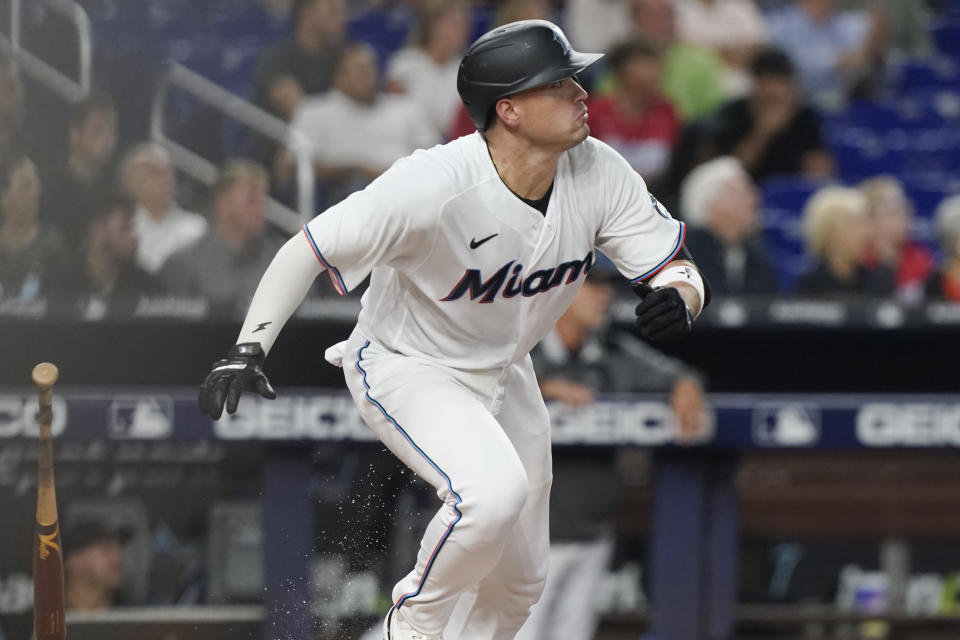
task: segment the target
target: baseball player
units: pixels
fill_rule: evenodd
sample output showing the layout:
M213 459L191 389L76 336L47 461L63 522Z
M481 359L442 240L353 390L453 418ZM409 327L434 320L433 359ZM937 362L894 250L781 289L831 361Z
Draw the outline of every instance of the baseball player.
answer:
M402 159L367 187L317 216L281 248L260 282L236 343L201 384L200 408L213 419L235 411L242 391L276 397L263 371L264 360L283 325L302 300L315 277L324 271L342 295L372 275L351 338L326 350L326 360L343 367L346 383L365 422L389 450L434 487L443 503L427 527L414 568L393 588L393 605L383 621L386 640L439 640L461 594L476 593L459 637L472 640L513 639L544 586L549 548L547 506L552 473L549 422L528 353L567 308L601 249L638 290L637 323L641 334L654 340L685 335L710 295L692 260L680 258L685 230L649 193L641 177L610 147L588 136L586 93L575 76L602 57L573 50L561 30L548 21L532 20L508 24L484 35L468 49L459 68L458 89L478 132Z

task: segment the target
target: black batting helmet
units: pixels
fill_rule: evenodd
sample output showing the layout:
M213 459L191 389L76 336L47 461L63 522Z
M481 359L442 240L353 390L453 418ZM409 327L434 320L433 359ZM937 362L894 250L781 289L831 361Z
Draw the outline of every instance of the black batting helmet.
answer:
M457 88L473 123L481 131L487 127L491 109L499 99L522 91L554 82L576 75L601 58L603 54L580 53L572 49L565 35L555 24L544 20L525 20L508 24L490 31L477 40L466 52L459 67Z

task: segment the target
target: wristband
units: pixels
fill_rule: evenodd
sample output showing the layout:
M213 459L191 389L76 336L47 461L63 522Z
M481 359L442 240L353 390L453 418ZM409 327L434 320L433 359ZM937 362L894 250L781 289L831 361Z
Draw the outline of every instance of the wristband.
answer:
M705 299L705 289L703 280L699 273L694 269L686 265L674 265L668 267L657 274L649 284L653 287L667 286L672 283L681 282L685 283L693 287L698 293L700 300L700 307L697 314L690 314L695 318L703 307Z

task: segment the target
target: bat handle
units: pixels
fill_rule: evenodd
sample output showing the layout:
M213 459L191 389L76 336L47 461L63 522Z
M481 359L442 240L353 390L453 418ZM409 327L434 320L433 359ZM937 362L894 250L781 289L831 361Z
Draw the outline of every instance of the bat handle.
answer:
M55 491L52 437L52 391L58 377L57 367L49 363L42 363L33 368L32 377L38 391L39 411L38 417L39 431L37 505L33 560L34 582L34 632L37 640L65 640L66 636L63 562Z

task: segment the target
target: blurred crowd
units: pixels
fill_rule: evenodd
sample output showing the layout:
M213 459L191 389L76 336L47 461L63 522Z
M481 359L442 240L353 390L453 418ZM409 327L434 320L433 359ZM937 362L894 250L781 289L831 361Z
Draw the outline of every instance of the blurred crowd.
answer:
M373 0L361 6L342 0L259 0L287 36L260 51L250 79L249 100L301 131L312 144L319 212L366 185L403 155L474 131L455 89L459 59L479 29L520 19L543 18L561 23L578 49L608 53L598 71L581 79L592 95L588 103L592 135L615 147L646 180L652 192L689 226L688 244L717 295L880 296L914 304L926 300L960 301L960 196L945 197L932 215L934 234L915 237L914 207L898 175L886 174L844 185L823 129L824 116L883 95L892 65L937 55L928 27L946 8L939 3L886 0L568 0L563 5L542 0L508 0L476 7L467 0ZM175 163L163 146L144 141L120 142L122 96L96 91L71 106L65 136L56 151L38 147L36 132L22 126L32 100L14 56L0 50L0 309L39 309L89 320L142 313L152 300L197 299L214 311L241 312L284 235L266 221L270 197L288 201L296 173L288 150L261 143L246 158L226 158L211 189L182 206ZM791 175L815 185L797 217L806 255L797 278L785 279L767 240L760 186ZM403 36L395 44L350 37L350 23L385 21Z

